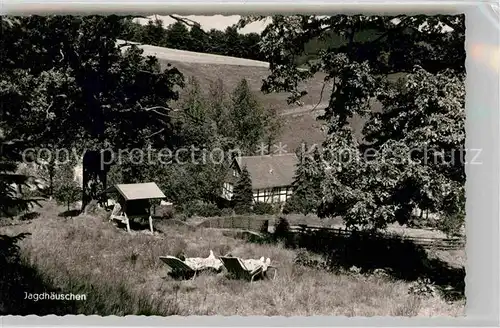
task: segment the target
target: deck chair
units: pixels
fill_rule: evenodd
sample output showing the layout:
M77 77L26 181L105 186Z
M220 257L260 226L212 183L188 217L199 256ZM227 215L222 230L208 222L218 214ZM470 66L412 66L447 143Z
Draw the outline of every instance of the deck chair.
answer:
M192 277L194 279L196 276L197 270L196 270L192 268L179 258L172 256L160 256L160 260L162 261L170 267L174 276Z
M263 275L263 266L258 267L252 271L246 268L243 262L239 258L235 257L220 257L223 264L226 268L230 274L236 278L241 279L241 278L249 280L252 283L256 276Z
M122 213L122 208L120 204L118 203L117 202L114 206L110 216L109 219L110 222L114 220L116 220L126 224L127 230L129 233L130 231L130 226L128 216L127 218L126 214Z

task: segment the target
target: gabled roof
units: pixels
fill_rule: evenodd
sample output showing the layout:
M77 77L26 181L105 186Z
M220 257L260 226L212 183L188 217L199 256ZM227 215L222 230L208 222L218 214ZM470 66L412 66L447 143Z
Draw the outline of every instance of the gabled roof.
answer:
M237 157L235 160L240 170L246 167L250 175L252 182L252 189L260 189L289 186L293 183L295 174L296 166L298 163L298 157L294 154L286 154L284 155L245 156Z
M133 200L150 199L160 199L166 197L156 184L156 183L152 182L147 183L123 184L116 184L113 188L117 190L124 198L127 201Z

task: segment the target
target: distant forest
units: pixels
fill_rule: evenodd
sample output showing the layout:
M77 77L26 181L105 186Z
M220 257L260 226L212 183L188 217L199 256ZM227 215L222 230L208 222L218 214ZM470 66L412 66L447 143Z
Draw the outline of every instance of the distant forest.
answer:
M156 19L150 20L147 25L142 25L133 21L133 18L128 18L124 20L124 27L121 38L131 41L152 45L177 49L198 52L223 55L249 59L265 61L264 55L260 53L259 46L260 36L256 33L252 33L244 35L238 33L237 28L232 26L228 27L223 31L213 29L207 32L198 25L193 24L190 29L182 22L177 22L165 27L160 19Z
M130 41L157 46L190 51L222 55L264 61L268 61L260 50L259 43L261 39L260 35L256 33L242 34L238 33L237 26L229 26L223 31L212 29L206 33L199 25L193 24L189 30L185 23L179 21L165 27L160 19L152 19L146 25L142 25L133 21L132 17L124 19L124 27L121 38ZM316 59L320 50L339 47L348 43L344 36L331 32L325 37L312 39L304 47L304 52L296 60L296 64L301 65L308 61ZM370 30L368 30L357 33L356 38L360 42L372 40L377 37L379 32Z

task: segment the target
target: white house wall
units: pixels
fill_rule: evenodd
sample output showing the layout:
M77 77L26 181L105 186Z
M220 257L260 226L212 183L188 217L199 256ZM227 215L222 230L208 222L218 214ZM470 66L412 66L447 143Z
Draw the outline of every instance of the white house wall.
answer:
M286 202L291 195L292 191L291 187L283 187L279 188L272 188L253 190L254 202L273 203L281 203Z

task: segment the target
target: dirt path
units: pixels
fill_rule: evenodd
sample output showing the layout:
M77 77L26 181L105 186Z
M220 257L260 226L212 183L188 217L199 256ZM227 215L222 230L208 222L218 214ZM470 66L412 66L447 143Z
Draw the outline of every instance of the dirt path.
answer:
M292 108L285 110L281 112L281 115L285 116L286 115L293 115L305 113L309 112L317 115L321 115L324 111L325 108L327 107L328 103L320 103L319 105L315 104L316 105L305 105Z

